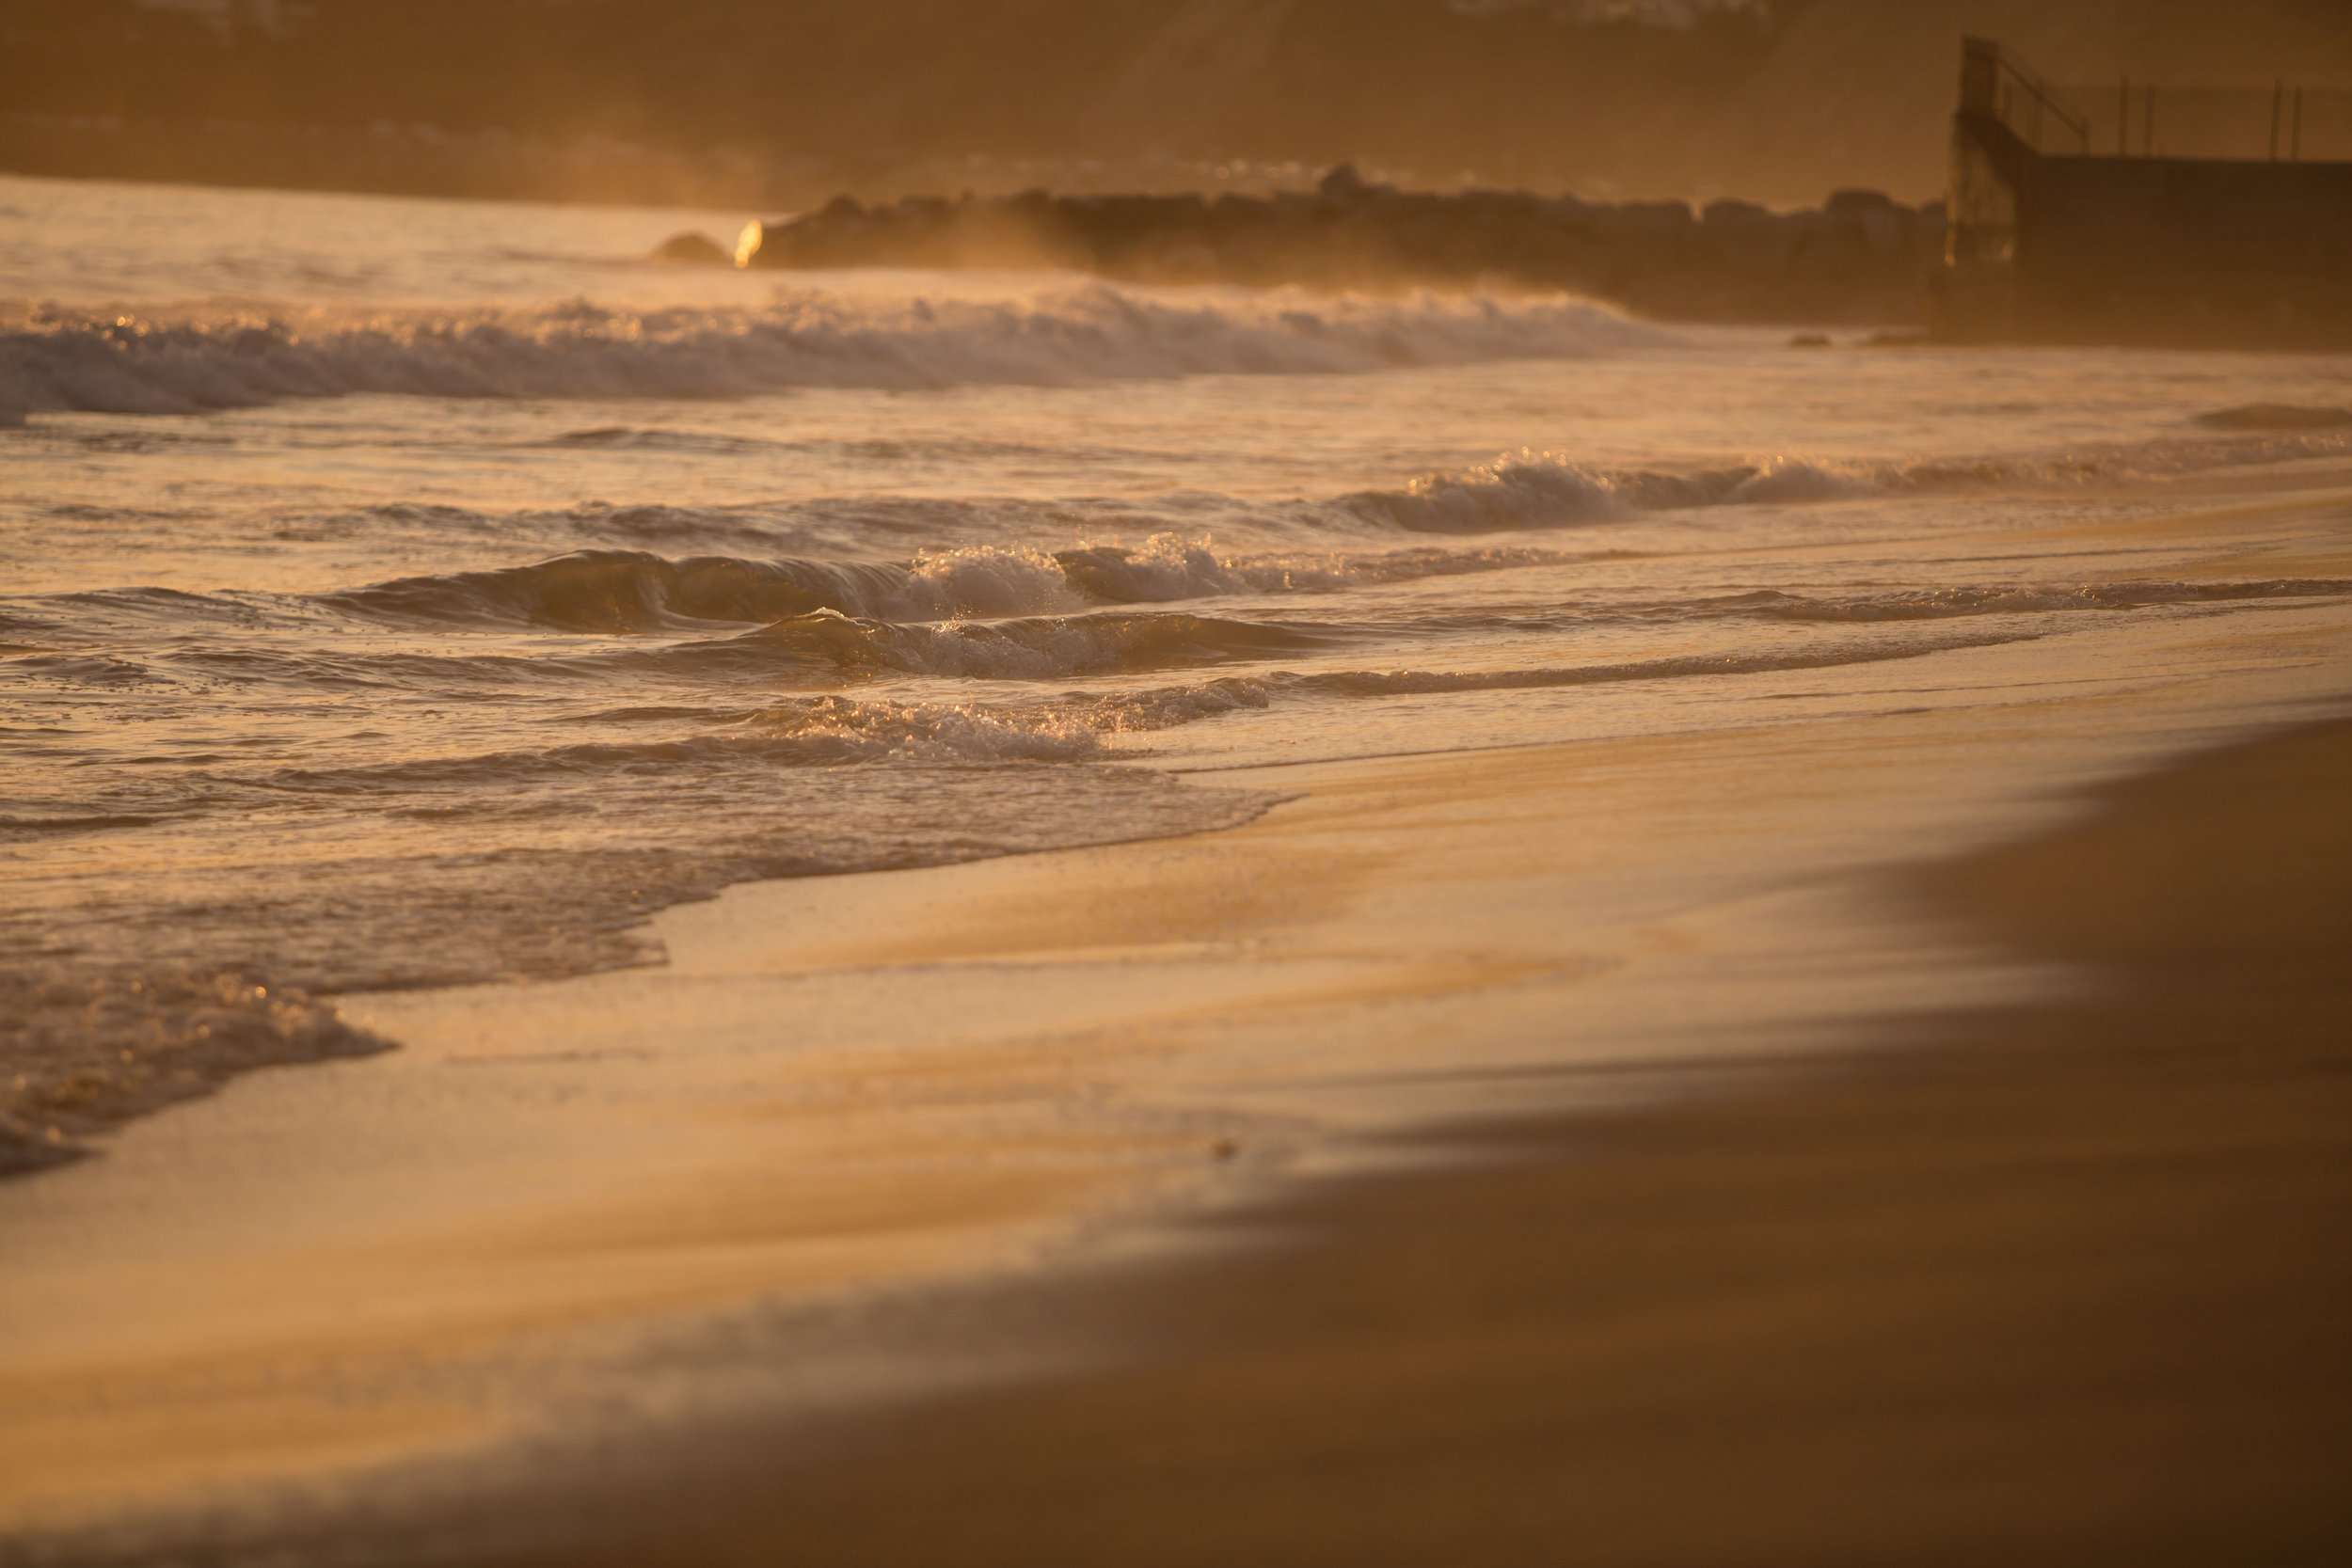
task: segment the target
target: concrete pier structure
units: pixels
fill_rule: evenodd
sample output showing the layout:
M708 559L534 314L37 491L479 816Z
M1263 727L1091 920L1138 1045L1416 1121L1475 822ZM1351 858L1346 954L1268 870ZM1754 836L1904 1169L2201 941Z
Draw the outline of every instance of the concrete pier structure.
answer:
M1947 263L1931 279L1930 321L1935 336L1955 341L2016 341L2320 350L2352 348L2352 163L2090 154L2091 131L2083 114L1992 40L1963 40L1960 104L1954 119Z

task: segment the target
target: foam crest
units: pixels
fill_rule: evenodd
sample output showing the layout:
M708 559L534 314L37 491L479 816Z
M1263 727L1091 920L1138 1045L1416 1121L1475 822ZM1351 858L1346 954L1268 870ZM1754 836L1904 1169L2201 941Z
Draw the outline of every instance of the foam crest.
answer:
M870 610L897 619L936 620L961 617L989 618L1079 610L1089 599L1057 558L1034 548L971 546L920 553L892 594Z
M166 312L103 315L40 306L0 318L0 423L48 410L170 415L358 392L453 398L710 398L813 387L914 389L966 385L1063 386L1211 373L1347 373L1403 367L1571 357L1672 342L1670 336L1583 301L1418 295L1403 299L1326 298L1287 291L1205 299L1090 284L1003 300L847 297L803 291L761 308L621 310L583 302L528 309Z

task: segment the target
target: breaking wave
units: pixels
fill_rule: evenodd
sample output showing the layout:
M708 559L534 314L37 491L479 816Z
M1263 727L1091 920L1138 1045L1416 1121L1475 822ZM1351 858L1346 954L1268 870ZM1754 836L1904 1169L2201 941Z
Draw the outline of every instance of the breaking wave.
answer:
M588 549L521 566L405 578L317 596L316 603L349 613L455 625L532 626L564 631L622 634L771 622L830 610L860 619L916 622L1073 613L1099 606L1161 603L1249 593L1310 593L1558 563L1570 558L1539 548L1407 549L1386 552L1310 551L1218 556L1206 542L1167 533L1134 547L1096 544L1057 551L990 546L927 551L901 564L707 556L675 560L642 551ZM130 590L78 597L85 606L207 617L264 615L271 607L224 596Z
M914 389L967 385L1063 386L1211 373L1347 373L1392 368L1582 356L1675 340L1589 302L1420 296L1398 300L1317 298L1291 292L1204 302L1098 284L1059 288L1024 300L854 300L804 292L760 308L618 310L582 301L536 309L108 314L40 307L0 321L0 423L52 410L172 415L355 392L452 398L718 398L810 387Z

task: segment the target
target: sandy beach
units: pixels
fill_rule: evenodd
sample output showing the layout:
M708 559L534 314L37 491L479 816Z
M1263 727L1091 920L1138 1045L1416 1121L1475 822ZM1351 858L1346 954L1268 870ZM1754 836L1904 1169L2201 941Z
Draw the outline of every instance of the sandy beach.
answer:
M2191 1561L2250 1541L2281 1562L2344 1539L2330 1478L2345 1434L2344 1047L2346 729L2239 740L2342 703L2343 611L2331 604L2239 616L2222 648L2195 622L2114 632L2169 678L2103 684L2099 641L1938 653L1912 712L1779 721L1694 736L1257 768L1199 781L1281 792L1257 823L1221 833L908 872L754 884L660 918L668 964L575 980L373 995L346 1004L405 1050L257 1076L118 1136L103 1158L0 1189L10 1238L4 1506L25 1561L146 1560L167 1541L339 1552L356 1560L994 1561L1726 1561L2134 1558ZM2145 548L2262 549L2268 570L2342 571L2341 514L2308 493L2140 524Z
M1120 1282L1057 1299L1032 1333L1118 1329L1153 1347L1142 1365L965 1401L806 1443L734 1440L602 1549L502 1555L499 1561L1126 1562L2334 1562L2352 1542L2341 1462L2352 1440L2352 1360L2340 1333L2352 1285L2343 1237L2351 1212L2352 843L2341 803L2352 774L2352 726L2337 722L2228 750L2102 793L2090 821L1940 868L1920 888L2018 948L2101 965L2097 990L2066 1001L1912 1023L1895 1052L1815 1065L1733 1097L1621 1114L1516 1121L1444 1141L1470 1168L1355 1184L1251 1210L1247 1222L1287 1243L1209 1269Z

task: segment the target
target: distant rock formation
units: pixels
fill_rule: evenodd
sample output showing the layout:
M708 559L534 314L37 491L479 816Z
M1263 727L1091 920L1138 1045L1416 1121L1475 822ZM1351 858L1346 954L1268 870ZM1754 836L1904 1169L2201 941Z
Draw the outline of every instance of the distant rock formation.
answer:
M1414 193L1363 182L1351 165L1332 168L1315 191L1269 195L1053 196L1041 190L1000 198L912 198L870 208L845 195L812 214L748 229L737 252L738 264L769 268L1058 266L1130 281L1387 289L1420 286L1562 290L1605 299L1655 318L1733 322L1881 325L1915 323L1921 315L1925 277L1945 249L1942 204L1912 209L1873 191L1839 191L1820 210L1777 214L1749 203L1722 199L1696 214L1683 201L1602 204L1515 192Z

